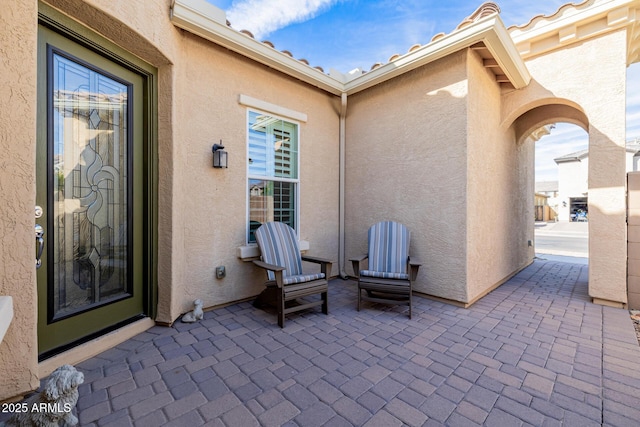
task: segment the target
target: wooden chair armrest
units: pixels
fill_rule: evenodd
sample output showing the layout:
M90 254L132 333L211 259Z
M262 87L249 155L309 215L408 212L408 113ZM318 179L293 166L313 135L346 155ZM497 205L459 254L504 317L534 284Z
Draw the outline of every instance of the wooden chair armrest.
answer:
M352 265L355 277L359 278L360 276L360 270L361 270L360 266L361 262L368 258L368 254L364 254L366 255L361 255L357 257L351 258L350 260L352 263Z
M412 260L409 260L409 267L410 281L412 282L416 280L419 268L422 264L420 262Z
M314 257L306 255L302 255L301 257L302 261L305 261L319 264L326 263L333 263L333 261L332 260L316 257Z
M284 285L284 281L283 272L286 268L284 267L266 263L261 260L253 260L253 263L257 266L264 269L269 270L274 272L276 285L281 289Z
M285 270L285 267L275 265L266 263L264 261L260 260L253 260L253 263L259 267L268 270L275 272L281 271Z
M304 255L300 257L304 261L320 264L321 266L321 272L326 276L324 277L328 280L332 270L332 265L333 261L321 258Z

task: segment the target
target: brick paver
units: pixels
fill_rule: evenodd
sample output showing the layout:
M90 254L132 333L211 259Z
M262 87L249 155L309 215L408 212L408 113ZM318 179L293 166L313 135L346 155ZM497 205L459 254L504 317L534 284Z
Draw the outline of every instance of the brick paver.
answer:
M404 307L366 305L357 313L354 281L333 280L329 285L330 315L324 316L317 309L289 315L285 329L278 328L275 315L242 303L206 312L203 320L194 324L176 323L172 328L156 327L76 367L86 374L77 407L81 425L164 425L273 426L356 425L379 426L408 425L503 425L602 425L621 426L636 425L640 419L640 350L628 311L591 304L587 291L587 266L538 260L467 310L421 297L414 298L413 319L409 320Z

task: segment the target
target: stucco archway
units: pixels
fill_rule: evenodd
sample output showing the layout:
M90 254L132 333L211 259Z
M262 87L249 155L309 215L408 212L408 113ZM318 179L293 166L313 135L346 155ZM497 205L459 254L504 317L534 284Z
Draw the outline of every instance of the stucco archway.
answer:
M555 14L536 17L524 25L509 28L510 35L531 74L531 82L522 90L505 92L502 105L502 123L511 126L517 118L522 120L517 129L523 134L537 121L523 115L537 107L548 104L549 99L571 100L584 117L572 117L587 131L589 138L588 194L589 199L589 294L594 302L621 307L627 305L627 256L625 87L627 67L638 60L638 47L640 28L633 18L638 4L634 1L614 4L597 1L563 5ZM574 113L562 106L560 116ZM544 114L549 114L549 107L545 107ZM532 118L540 113L530 112Z
M556 133L550 130L560 123L567 124L571 127L578 127L588 133L589 126L588 119L583 110L570 101L562 99L553 99L542 105L536 105L518 117L513 124L517 145L528 143L535 145L532 150L537 153L533 156L538 166L537 155L541 143L549 149L548 140L545 136ZM581 158L562 165L557 162L553 163L559 175L555 178L556 186L556 192L552 199L556 207L549 208L554 210L554 216L557 221L566 222L571 220L571 215L576 213L578 207L588 212L584 205L587 200L587 185L588 151ZM527 200L535 199L535 189L528 188ZM535 187L540 180L536 168L535 169L533 182ZM555 157L566 155L567 151L554 153ZM551 144L558 149L567 150L555 144ZM539 142L544 137L545 142Z
M588 133L589 125L589 121L583 110L569 102L565 100L556 99L546 104L538 105L529 109L514 120L513 124L517 143L519 144L529 137L538 129L544 126L561 122L571 123L580 127Z
M594 302L610 305L626 305L626 284L623 278L623 268L604 267L605 259L611 259L611 251L617 254L614 263L626 260L626 247L622 244L616 244L612 234L625 235L620 223L620 206L624 206L624 200L620 201L620 192L626 190L615 177L625 175L623 148L604 133L595 127L583 108L577 103L563 98L545 98L526 103L518 109L517 115L509 125L513 130L517 144L532 143L536 140L536 131L545 126L561 122L570 123L578 126L588 132L590 156L588 188L590 217L589 224L590 237L589 246L590 263L595 263L595 268L590 265L589 293ZM594 179L590 178L593 172L597 175ZM605 281L609 287L601 286Z

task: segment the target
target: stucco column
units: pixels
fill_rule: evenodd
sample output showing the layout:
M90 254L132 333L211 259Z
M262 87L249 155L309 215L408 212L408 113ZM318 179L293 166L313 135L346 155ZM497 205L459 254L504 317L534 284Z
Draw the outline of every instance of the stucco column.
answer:
M0 18L0 49L2 53L0 64L0 75L4 77L0 95L0 104L6 106L0 115L0 153L0 192L2 199L0 211L0 295L13 296L14 317L0 346L0 401L34 389L39 385L37 374L37 359L36 310L37 304L35 270L34 210L35 200L36 82L37 1L5 2Z
M626 235L625 167L624 116L624 108L616 114L623 120L610 116L612 123L607 124L608 130L602 131L598 128L598 123L604 121L596 119L591 123L589 134L589 148L590 152L589 169L589 188L588 192L589 212L589 293L596 303L619 305L627 302L626 277L627 240ZM615 115L611 111L620 109L613 105L608 105L611 109L608 113ZM619 129L613 129L612 122L618 122ZM602 116L609 116L603 107ZM624 106L623 100L619 105Z
M626 233L626 203L625 198L626 188L625 127L626 48L626 31L620 31L609 36L609 42L606 49L599 50L599 90L593 90L588 101L587 112L590 121L589 128L589 187L588 192L589 214L589 294L596 303L611 304L619 306L627 302L626 277L627 242Z

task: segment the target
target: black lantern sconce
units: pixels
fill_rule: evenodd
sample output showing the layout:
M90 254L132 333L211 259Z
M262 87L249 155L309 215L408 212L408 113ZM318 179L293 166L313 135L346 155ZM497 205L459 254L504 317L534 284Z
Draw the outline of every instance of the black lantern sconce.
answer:
M213 168L228 168L228 152L224 151L224 147L222 144L222 140L220 140L220 144L214 144L212 148L213 156Z

